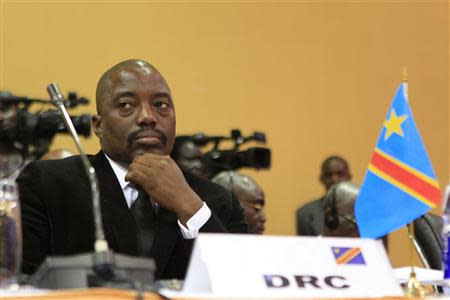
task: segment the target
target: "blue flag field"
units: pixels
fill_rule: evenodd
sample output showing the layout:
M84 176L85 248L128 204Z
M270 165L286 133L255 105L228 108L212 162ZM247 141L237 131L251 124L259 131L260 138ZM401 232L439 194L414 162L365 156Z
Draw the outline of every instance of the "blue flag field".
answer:
M441 192L431 163L425 149L407 100L406 83L402 83L399 87L387 114L382 130L372 156L358 197L355 206L355 213L361 237L378 238L409 223L440 203L441 199Z

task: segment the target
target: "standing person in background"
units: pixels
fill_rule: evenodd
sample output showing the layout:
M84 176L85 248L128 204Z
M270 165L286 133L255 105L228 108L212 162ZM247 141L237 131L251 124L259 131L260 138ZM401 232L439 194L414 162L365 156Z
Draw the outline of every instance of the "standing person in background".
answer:
M222 171L213 178L212 181L224 187L236 195L239 200L241 205L244 209L244 213L245 219L248 225L248 229L249 233L258 234L263 234L265 229L265 223L266 221L264 208L265 202L265 198L264 193L260 186L250 177L233 171Z
M325 196L323 196L306 204L298 209L296 213L297 227L297 235L315 236L323 234L323 225L324 221L323 216L323 203ZM339 156L330 156L324 160L321 166L320 182L322 183L325 189L325 195L333 185L343 181L351 180L352 177L349 166L346 160Z

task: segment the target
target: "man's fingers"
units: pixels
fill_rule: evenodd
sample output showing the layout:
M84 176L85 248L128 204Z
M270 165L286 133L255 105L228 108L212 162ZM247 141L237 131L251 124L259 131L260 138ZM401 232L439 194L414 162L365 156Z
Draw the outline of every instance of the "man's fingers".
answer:
M143 182L147 178L151 175L149 173L144 170L140 170L136 168L132 169L134 170L130 170L127 174L126 173L125 180L133 183L137 183L139 184Z
M142 165L148 167L159 167L167 165L171 159L169 156L165 156L157 155L151 153L147 153L147 154L136 156L132 163L130 167L134 164L137 165Z
M150 167L156 163L157 159L156 157L147 157L149 156L144 157L144 155L139 155L141 156L136 156L132 163L131 162L130 168L134 165L143 165L149 167Z

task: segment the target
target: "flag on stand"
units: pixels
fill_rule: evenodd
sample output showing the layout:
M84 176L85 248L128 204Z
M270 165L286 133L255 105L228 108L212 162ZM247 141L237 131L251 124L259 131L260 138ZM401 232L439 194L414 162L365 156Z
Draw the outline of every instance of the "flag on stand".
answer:
M407 83L402 83L398 89L395 97L389 109L379 138L370 161L360 192L355 205L355 213L361 237L378 238L409 223L440 203L441 197L440 189L432 166L413 118L407 99Z

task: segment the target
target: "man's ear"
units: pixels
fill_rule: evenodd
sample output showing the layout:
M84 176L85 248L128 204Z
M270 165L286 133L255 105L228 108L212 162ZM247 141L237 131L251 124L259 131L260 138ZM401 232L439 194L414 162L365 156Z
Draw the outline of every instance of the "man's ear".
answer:
M352 178L352 175L349 171L348 178L349 182Z
M100 139L102 138L102 132L101 123L102 119L100 115L92 115L92 120L93 130L96 136Z
M322 173L319 177L320 182L325 185L324 176Z

